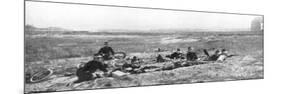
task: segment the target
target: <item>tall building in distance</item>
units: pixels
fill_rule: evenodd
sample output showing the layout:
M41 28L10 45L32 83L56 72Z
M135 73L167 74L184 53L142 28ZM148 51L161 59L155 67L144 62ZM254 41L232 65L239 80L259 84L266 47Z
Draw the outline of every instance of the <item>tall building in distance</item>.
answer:
M264 30L263 26L264 24L263 17L257 17L253 19L251 23L251 31L263 31Z

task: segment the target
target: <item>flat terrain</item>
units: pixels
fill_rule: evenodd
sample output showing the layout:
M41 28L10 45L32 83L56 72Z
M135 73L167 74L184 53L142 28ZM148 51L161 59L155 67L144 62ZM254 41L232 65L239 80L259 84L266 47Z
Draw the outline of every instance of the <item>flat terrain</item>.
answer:
M250 32L215 32L211 33L201 32L191 32L189 33L177 33L167 34L158 33L149 34L135 33L129 34L125 33L111 34L112 33L104 34L81 34L77 33L63 34L50 34L46 33L28 34L25 35L25 72L28 74L32 74L43 68L51 68L54 70L54 74L48 80L37 83L25 83L25 92L44 92L68 90L87 89L107 88L152 85L166 84L185 83L193 83L219 81L221 81L255 79L263 79L263 35L261 34ZM204 56L202 49L208 49L211 54L215 48L224 48L228 50L230 54L234 54L239 55L228 59L225 62L221 63L216 62L192 66L186 67L182 67L171 70L163 71L159 71L137 74L131 74L126 78L115 78L109 77L103 78L99 78L95 80L79 83L71 86L67 86L68 83L78 79L74 76L63 76L67 72L74 73L76 70L76 65L82 62L86 62L90 60L92 55L98 51L105 41L110 41L110 46L117 52L125 52L130 56L137 56L146 62L142 65L153 64L159 64L153 61L157 55L162 53L155 52L156 47L169 50L165 53L169 53L178 48L185 52L189 46L194 47L199 56ZM161 64L168 64L172 62L165 62Z

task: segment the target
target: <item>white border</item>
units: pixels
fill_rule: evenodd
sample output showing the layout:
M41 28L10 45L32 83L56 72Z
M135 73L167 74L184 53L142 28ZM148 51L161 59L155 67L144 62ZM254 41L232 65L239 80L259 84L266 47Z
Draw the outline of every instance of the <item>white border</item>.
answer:
M191 93L202 94L210 94L214 93L219 94L251 94L280 93L280 69L281 63L279 59L280 57L280 40L279 42L281 25L279 22L281 17L280 12L280 2L277 0L230 0L195 0L191 1L187 0L117 0L92 0L95 2L102 4L113 4L133 6L149 7L153 7L173 9L182 9L193 10L208 11L229 12L238 13L257 14L261 14L265 15L265 79L261 80L251 80L237 81L225 82L203 83L194 84L176 85L155 86L114 89L97 90L77 91L65 92L51 93L54 94L85 94L89 93L102 94L152 94L150 93L159 94L172 94L176 93L183 94ZM1 83L0 92L3 94L23 94L23 0L2 0L0 4L1 15L0 20L1 35L0 39L1 43L1 55L1 67L0 69L1 75L0 79Z

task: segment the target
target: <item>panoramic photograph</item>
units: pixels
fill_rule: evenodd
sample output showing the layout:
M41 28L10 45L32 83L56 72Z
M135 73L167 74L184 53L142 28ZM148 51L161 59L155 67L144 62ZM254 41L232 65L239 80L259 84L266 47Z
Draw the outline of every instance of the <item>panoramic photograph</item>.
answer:
M167 9L115 6L91 4L83 4L48 2L25 1L24 52L24 78L25 84L24 89L25 93L36 93L79 90L88 90L147 86L200 83L228 81L260 79L264 79L264 45L263 41L264 23L263 15L205 12Z

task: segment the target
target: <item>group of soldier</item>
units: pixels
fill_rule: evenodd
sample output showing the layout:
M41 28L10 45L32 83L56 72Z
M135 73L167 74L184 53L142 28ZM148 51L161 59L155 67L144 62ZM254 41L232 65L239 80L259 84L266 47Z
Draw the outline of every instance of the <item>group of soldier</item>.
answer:
M229 55L227 50L225 49L218 49L211 55L209 55L209 52L205 49L203 49L203 51L205 55L205 57L203 58L199 58L197 54L198 53L194 51L194 48L190 47L188 47L187 50L188 51L184 54L179 48L174 52L172 54L166 55L167 58L172 59L185 59L187 61L196 61L200 60L207 61L224 61L227 57L231 57L233 55ZM166 60L159 54L156 59L157 62L165 62Z
M135 68L136 70L137 68L137 72L144 72L145 68L146 69L150 67L143 67L139 64L138 59L139 61L138 57L134 56L134 57L130 59L130 63L126 62L123 63L121 67L115 68L109 70L109 65L111 65L107 62L113 59L114 59L114 55L115 53L113 49L109 46L108 47L108 42L105 42L103 47L99 50L97 54L94 54L93 59L88 62L87 63L78 65L78 70L77 68L76 74L78 78L74 83L77 83L93 79L94 78L100 77L102 75L92 75L98 70L99 70L103 72L103 76L110 76L112 72L118 70L122 70L128 72L136 72ZM168 58L173 59L184 59L187 61L198 61L199 59L196 53L193 49L192 47L188 47L187 52L186 54L183 54L180 49L178 49L174 52L169 55L165 56ZM207 57L203 59L206 61L222 61L229 57L227 50L224 49L220 50L216 50L214 54L213 55L209 55L209 54L205 48L204 51L207 56ZM159 54L156 58L156 62L165 62L166 60ZM165 68L160 68L163 69Z

